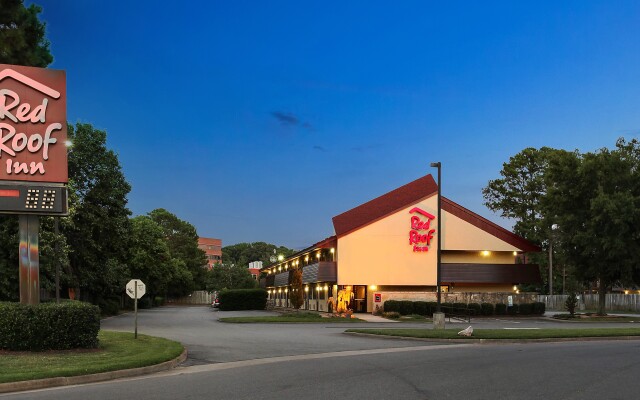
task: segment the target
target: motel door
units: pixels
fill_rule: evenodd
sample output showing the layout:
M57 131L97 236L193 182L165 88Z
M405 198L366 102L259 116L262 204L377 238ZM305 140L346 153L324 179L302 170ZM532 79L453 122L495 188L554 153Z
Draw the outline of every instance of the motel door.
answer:
M354 297L353 301L353 305L352 305L354 313L367 313L367 285L354 285L353 288L354 292L353 293Z

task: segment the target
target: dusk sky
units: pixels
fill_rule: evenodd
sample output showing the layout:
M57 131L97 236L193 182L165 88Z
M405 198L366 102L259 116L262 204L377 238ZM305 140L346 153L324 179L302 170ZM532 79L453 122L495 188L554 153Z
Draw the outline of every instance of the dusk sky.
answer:
M131 2L40 0L54 61L50 68L67 70L68 121L89 123L108 132L108 147L116 151L132 189L128 204L135 216L163 207L196 226L200 236L222 238L223 245L259 241L300 249L333 234L332 217L436 170L428 164L441 160L444 196L509 229L512 223L490 212L483 204L481 189L498 176L503 163L525 147L550 147L588 151L614 146L617 137L640 137L640 1L389 2L385 1L234 1Z

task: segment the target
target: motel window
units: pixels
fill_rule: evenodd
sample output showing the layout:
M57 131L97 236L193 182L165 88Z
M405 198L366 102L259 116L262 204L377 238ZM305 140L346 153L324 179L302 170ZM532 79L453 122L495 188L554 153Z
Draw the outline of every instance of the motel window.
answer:
M321 290L319 292L319 299L321 300L325 300L325 292L323 287L321 287Z

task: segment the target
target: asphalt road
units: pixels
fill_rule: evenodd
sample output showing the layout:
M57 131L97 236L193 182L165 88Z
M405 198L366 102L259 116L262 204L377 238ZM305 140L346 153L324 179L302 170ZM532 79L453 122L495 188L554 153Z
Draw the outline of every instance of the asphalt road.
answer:
M224 324L214 320L222 312L193 308L166 308L140 312L139 332L181 340L194 355L185 365L169 372L134 379L0 396L9 399L63 399L67 400L96 399L331 399L338 398L365 399L635 399L640 391L640 341L606 341L518 344L446 344L347 336L340 333L349 327L360 325ZM472 324L490 327L575 326L536 320L486 320ZM104 321L103 329L131 330L132 316L126 315Z

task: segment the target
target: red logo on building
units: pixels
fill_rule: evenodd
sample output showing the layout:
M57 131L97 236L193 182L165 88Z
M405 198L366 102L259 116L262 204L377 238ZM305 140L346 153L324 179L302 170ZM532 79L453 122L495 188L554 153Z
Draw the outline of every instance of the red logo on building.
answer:
M408 212L411 214L411 229L409 233L409 244L413 246L413 252L427 252L429 249L430 243L433 238L436 229L431 229L430 225L432 220L435 220L435 216L419 208L415 207Z

